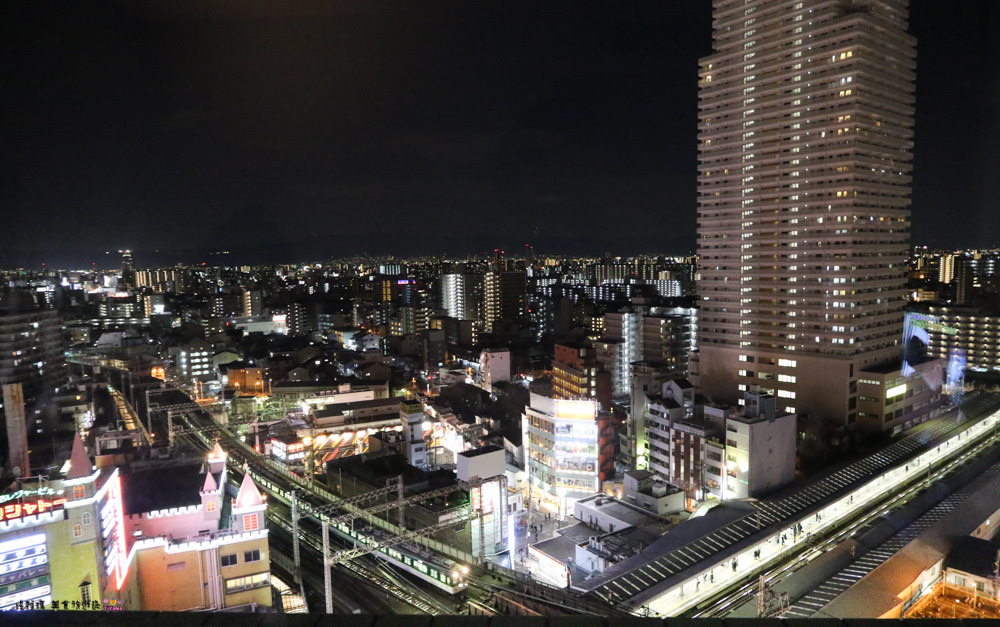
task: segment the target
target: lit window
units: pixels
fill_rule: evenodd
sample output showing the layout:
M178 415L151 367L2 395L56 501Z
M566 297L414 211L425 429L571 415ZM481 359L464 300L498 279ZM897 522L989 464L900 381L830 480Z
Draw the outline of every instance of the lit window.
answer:
M78 538L82 536L83 534L82 529L82 525L80 524L74 524L73 529L73 537Z
M255 514L244 516L244 531L255 531L259 529L258 522L258 516L259 515Z
M262 587L269 585L269 573L260 573L258 574L226 580L226 593L229 594L253 588Z
M212 500L211 500L206 503L206 509L208 512L212 512L216 511L216 506L217 508L216 502Z
M81 499L85 497L85 489L83 485L78 485L74 487L74 499Z

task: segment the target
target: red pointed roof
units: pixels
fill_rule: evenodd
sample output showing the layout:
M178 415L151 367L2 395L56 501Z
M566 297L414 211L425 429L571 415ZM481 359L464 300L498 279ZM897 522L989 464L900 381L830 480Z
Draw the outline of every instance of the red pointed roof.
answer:
M263 505L263 499L256 485L250 476L249 472L245 473L234 504L235 509L243 509Z
M76 479L90 476L92 469L91 462L84 447L80 433L76 431L74 438L69 468L66 479Z
M216 491L218 487L216 482L211 472L207 472L204 484L201 492L212 492Z

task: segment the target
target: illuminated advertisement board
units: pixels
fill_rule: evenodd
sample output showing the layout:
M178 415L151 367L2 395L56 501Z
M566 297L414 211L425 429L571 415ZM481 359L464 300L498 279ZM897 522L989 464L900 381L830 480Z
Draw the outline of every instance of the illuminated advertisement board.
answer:
M561 420L575 420L596 421L597 405L596 401L582 400L577 400L557 399L555 402L555 409L556 417Z
M104 561L107 576L111 577L113 573L116 589L120 590L124 583L128 568L121 486L121 479L119 475L115 474L112 479L106 496L100 508L101 532Z
M0 543L0 611L13 609L19 602L40 600L46 603L51 602L51 585L47 552L46 537L44 533L37 533L32 535L18 537Z
M0 506L0 522L7 522L55 510L61 510L67 501L67 499L63 497L49 499L41 498L12 503L6 503Z

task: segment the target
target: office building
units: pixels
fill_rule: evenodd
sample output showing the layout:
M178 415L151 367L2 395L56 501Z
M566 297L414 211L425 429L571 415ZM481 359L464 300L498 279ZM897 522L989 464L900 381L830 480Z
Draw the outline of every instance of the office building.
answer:
M900 352L907 266L914 107L915 38L907 34L907 0L714 0L713 54L700 60L698 241L700 260L699 348L692 365L692 376L702 392L716 402L742 402L742 390L758 389L776 395L783 411L852 424L857 419L856 383L860 369L894 359Z
M526 444L528 459L529 495L539 503L542 508L552 512L561 518L573 510L573 505L577 500L599 492L599 449L598 404L591 400L552 399L532 393L522 418L523 440Z

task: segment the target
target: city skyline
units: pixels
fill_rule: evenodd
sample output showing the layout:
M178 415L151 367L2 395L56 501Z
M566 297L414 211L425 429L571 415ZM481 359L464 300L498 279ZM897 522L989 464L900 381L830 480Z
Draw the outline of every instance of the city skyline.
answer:
M540 7L436 3L434 10L405 3L357 12L333 3L215 5L210 11L189 3L105 4L95 12L56 2L6 5L4 62L14 85L2 98L4 151L0 156L0 203L6 218L0 266L89 266L121 248L133 248L141 266L157 251L185 251L174 259L199 264L213 251L232 250L234 263L287 262L362 254L463 254L525 244L575 254L683 254L693 250L696 203L697 59L710 52L708 3L668 6L641 1L620 6L550 3ZM910 29L919 39L912 242L945 247L989 246L998 231L991 205L997 128L987 109L1000 83L988 34L998 15L990 4L913 2ZM952 219L955 208L970 219Z
M1000 261L1000 216L992 207L1000 126L991 109L999 86L995 3L918 0L739 0L509 3L316 0L107 0L95 6L42 0L0 12L0 69L12 77L0 103L0 486L0 611L109 611L289 613L440 617L569 616L618 618L1000 617L999 531L991 522L1000 507Z

